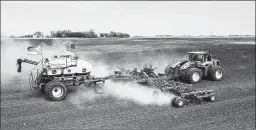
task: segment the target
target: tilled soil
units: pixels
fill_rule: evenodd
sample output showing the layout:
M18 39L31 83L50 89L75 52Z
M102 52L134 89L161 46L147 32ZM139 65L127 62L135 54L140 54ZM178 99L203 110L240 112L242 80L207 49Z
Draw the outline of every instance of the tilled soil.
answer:
M204 48L203 45L207 49L211 48L213 55L220 60L221 65L224 69L225 73L223 81L214 81L204 80L200 83L193 86L197 89L213 89L216 93L217 97L216 101L211 103L207 102L200 104L190 104L182 108L175 108L170 105L140 105L130 100L123 100L112 97L102 97L75 103L71 100L77 93L81 89L73 88L69 88L69 92L65 100L56 102L48 100L45 96L38 91L29 92L28 82L26 78L15 79L11 79L7 82L1 83L1 129L25 129L29 128L38 129L85 129L94 128L99 129L103 128L108 129L124 128L131 129L152 129L156 128L161 129L224 129L228 128L245 129L255 129L255 45L230 44L191 44L186 48L181 45L173 50L170 45L161 41L167 46L163 46L162 51L157 51L152 48L152 52L134 52L130 51L124 52L120 51L116 57L111 59L113 52L105 53L101 55L101 59L109 59L102 61L103 63L118 66L126 66L118 60L126 60L130 61L130 65L134 65L141 61L141 65L150 61L161 62L159 57L169 57L170 59L174 56L186 55L187 51ZM148 61L142 61L143 57L149 58ZM134 61L130 60L137 55ZM163 72L163 67L158 70ZM95 58L100 54L94 54ZM146 43L143 45L148 47ZM22 90L20 86L24 86ZM218 41L213 42L218 43Z

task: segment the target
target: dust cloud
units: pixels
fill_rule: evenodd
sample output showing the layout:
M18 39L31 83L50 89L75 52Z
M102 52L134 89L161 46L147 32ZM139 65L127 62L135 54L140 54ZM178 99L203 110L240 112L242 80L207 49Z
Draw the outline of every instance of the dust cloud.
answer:
M87 88L83 86L80 86L76 92L69 95L69 101L79 107L80 105L90 101L92 102L100 98L106 98L108 97L119 100L124 100L128 101L133 102L140 105L160 105L158 106L166 105L170 105L171 102L176 96L172 94L168 93L164 93L160 91L160 90L156 88L152 88L134 83L122 82L113 82L110 80L106 80L104 88L104 92L101 94L97 94L93 88ZM159 95L154 95L155 90L156 92L157 90L158 94Z
M133 101L138 104L143 105L166 105L170 104L170 103L175 96L169 93L164 93L159 90L160 89L145 87L147 86L142 86L138 84L130 83L117 83L109 81L106 81L105 88L105 93L112 96L117 98L122 99ZM154 91L158 91L158 95L153 95Z
M104 88L104 93L102 94L96 94L93 88L87 88L79 89L79 91L71 96L70 97L70 101L74 104L76 104L79 108L80 104L81 104L92 101L92 102L96 100L97 99L102 98L111 97L115 99L130 101L136 103L140 105L170 105L171 102L176 96L170 93L164 93L160 91L160 90L156 88L152 88L135 83L123 82L113 82L110 80L106 80ZM103 77L108 76L109 72L108 69L111 67L119 67L130 70L134 68L138 68L141 69L145 64L150 65L152 65L152 67L157 67L155 71L157 73L164 73L164 70L167 65L172 64L182 59L186 59L188 55L184 55L172 54L171 56L167 55L163 55L159 56L153 55L156 57L146 57L138 63L135 59L134 62L129 62L129 64L118 64L114 63L118 66L111 66L107 64L102 62L98 62L90 61L93 65L91 75L95 77ZM157 91L159 95L157 96L153 95L154 91ZM86 58L86 55L81 55L82 58ZM114 62L119 59L113 59L113 63ZM138 55L138 57L142 57L142 55ZM80 86L83 87L85 86Z
M28 40L23 40L5 39L1 39L1 88L2 92L6 90L11 91L16 91L29 90L29 85L28 81L30 73L30 69L31 70L36 66L29 64L23 63L21 73L18 73L16 64L18 58L22 58L22 59L26 58L30 60L36 61L40 61L43 57L40 55L28 55L27 48L28 47L32 46L36 46L38 45ZM54 43L50 46L43 42L37 44L41 46L43 51L42 52L44 57L50 57L54 55L67 54L71 53L67 51L66 52L65 43L62 43L54 41ZM64 42L68 42L70 41L66 41Z
M130 101L143 105L148 105L152 104L161 105L169 104L174 97L174 95L169 94L160 92L158 89L149 88L147 87L132 83L117 83L106 80L105 86L104 93L100 95L95 93L94 89L83 87L79 87L79 91L76 91L75 94L70 94L70 101L75 104L79 104L84 103L88 101L93 100L104 97L113 97L118 99L122 99ZM29 79L30 70L34 68L34 65L26 64L22 64L22 69L21 73L17 73L16 62L18 58L26 58L31 60L38 61L42 59L41 55L28 55L27 47L37 45L27 40L21 41L17 41L9 39L7 40L2 40L1 43L1 90L7 89L10 90L29 90L28 77ZM44 57L50 57L56 55L71 54L66 50L65 43L71 43L71 41L66 41L62 42L52 41L53 43L49 45L43 42L39 43L42 47ZM152 59L149 58L139 62L142 63L136 65L136 61L130 63L129 66L124 66L118 65L118 67L125 67L132 68L136 67L141 68L143 63L148 63L150 60L153 67L158 67L157 71L164 72L164 68L171 62L167 57L169 56L159 57L158 55L156 58ZM101 62L88 61L93 64L91 75L98 77L103 77L108 76L108 69L111 67ZM159 94L157 97L153 95L154 90L159 92ZM14 85L9 85L13 82L18 82ZM82 58L87 56L81 55ZM168 60L160 60L165 58ZM22 81L22 86L20 82L17 81ZM179 59L178 57L175 59Z
M129 101L134 102L140 105L160 105L158 106L165 105L169 105L172 100L173 100L175 96L173 94L160 92L160 90L156 88L152 88L135 83L123 82L114 82L109 79L105 81L104 92L103 94L96 94L93 88L87 88L83 86L80 86L78 91L70 97L70 101L78 106L81 104L85 103L88 101L92 101L99 98L110 97L117 99ZM92 71L92 75L96 77L103 77L108 75L108 70L109 66L102 64L94 64ZM153 94L154 92L155 91L159 92L157 96Z

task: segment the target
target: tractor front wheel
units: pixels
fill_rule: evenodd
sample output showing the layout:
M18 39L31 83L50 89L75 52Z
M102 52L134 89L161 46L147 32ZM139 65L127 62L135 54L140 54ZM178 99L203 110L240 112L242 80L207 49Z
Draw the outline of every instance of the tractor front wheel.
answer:
M57 101L64 99L67 93L67 89L66 85L65 85L59 81L57 80L53 80L46 84L45 89L45 95L52 99L52 100Z
M202 75L201 70L197 68L188 68L186 71L186 73L185 77L188 82L194 84L199 83L201 81Z
M223 68L219 66L211 66L213 67L209 67L208 74L210 79L214 81L217 81L222 80L223 76Z

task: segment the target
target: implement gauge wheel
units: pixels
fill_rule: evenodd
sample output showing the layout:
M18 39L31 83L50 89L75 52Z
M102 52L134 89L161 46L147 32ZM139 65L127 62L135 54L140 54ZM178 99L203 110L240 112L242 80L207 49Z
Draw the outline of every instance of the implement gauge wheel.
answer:
M184 98L178 97L174 99L173 103L172 103L174 107L176 107L180 108L184 106L185 105L185 101Z
M64 99L67 93L67 89L66 85L65 85L59 81L57 80L53 80L46 84L45 89L45 95L51 99L55 101L58 101Z
M216 97L216 95L210 95L210 96L205 98L205 100L211 102L215 101Z

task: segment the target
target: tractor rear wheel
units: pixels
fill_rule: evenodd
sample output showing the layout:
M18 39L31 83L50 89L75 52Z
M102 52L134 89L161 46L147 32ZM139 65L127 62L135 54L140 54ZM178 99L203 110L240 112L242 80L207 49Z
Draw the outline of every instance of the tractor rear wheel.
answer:
M52 99L52 100L57 101L64 99L67 93L67 89L66 85L65 85L59 81L57 80L53 80L46 84L45 89L45 95Z
M223 68L219 66L211 66L210 68L209 66L208 72L209 78L214 81L217 81L222 80L223 76Z
M201 70L197 68L188 68L185 73L185 78L187 82L194 84L199 83L201 81L202 75Z

